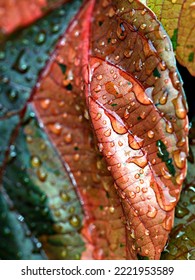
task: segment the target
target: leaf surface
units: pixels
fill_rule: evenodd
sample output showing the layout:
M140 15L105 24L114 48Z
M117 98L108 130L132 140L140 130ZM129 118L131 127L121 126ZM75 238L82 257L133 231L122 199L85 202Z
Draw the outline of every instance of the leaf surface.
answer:
M195 74L195 57L194 53L195 43L195 5L193 0L184 1L184 0L173 1L165 0L161 1L151 0L147 0L146 3L155 13L160 21L161 21L172 41L174 50L176 52L176 56L179 62L183 65L187 67L190 73L194 76Z

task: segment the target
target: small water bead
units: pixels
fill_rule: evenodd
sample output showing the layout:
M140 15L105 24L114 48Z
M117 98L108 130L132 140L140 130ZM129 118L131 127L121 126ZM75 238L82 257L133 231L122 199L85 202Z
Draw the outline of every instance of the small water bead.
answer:
M135 14L135 10L133 8L129 13L130 17L133 17Z
M171 135L173 132L173 127L171 123L172 122L167 121L166 124L166 132L170 133Z
M151 130L149 130L147 134L150 139L154 138L155 133Z
M126 38L127 34L125 27L123 22L122 22L118 24L116 34L117 32L117 35L120 40L124 40Z
M108 93L117 97L119 97L119 88L112 82L107 82L105 85L105 89Z
M146 117L146 112L142 111L140 115L141 120L142 119L145 119Z
M157 209L151 205L148 205L148 211L146 215L146 216L150 218L155 218L157 214Z
M102 89L101 85L97 85L94 90L96 92L102 91L100 90Z
M70 197L66 192L62 190L61 192L60 190L60 198L65 202L66 202L70 201Z
M169 92L165 91L164 92L161 97L160 96L159 102L161 105L165 105L167 103L168 97L168 93Z
M33 156L31 159L31 165L36 168L36 167L40 167L41 166L41 162L39 157L37 156Z
M140 175L139 173L136 173L134 177L136 178L134 179L139 179Z
M75 215L76 216L72 216L69 220L70 224L74 227L76 227L80 226L80 221L79 217Z
M115 211L115 208L112 206L110 208L109 206L109 211L112 215Z
M8 96L9 101L14 102L18 99L18 91L17 91L13 89L9 90L6 92L7 98Z
M175 214L177 218L182 218L189 214L189 210L186 208L183 207L179 205L176 207Z
M172 176L163 166L161 169L161 173L164 178L166 179L170 179Z
M75 154L73 157L73 158L75 162L79 161L80 157L80 155L79 154Z
M69 133L64 136L64 141L68 144L70 144L72 141L72 137L71 133Z
M104 136L109 137L110 136L112 132L111 129L109 129L104 132Z
M178 140L177 145L177 147L181 147L185 145L186 141L186 139L187 138L183 137L182 138Z
M135 239L135 233L134 229L131 229L131 233L130 234L131 238Z
M177 151L174 151L173 156L174 161L177 167L180 169L184 168L186 164L186 154L183 152L179 150L175 150Z
M143 193L147 193L148 192L148 188L146 187L144 187L141 189Z
M113 38L112 37L111 42L113 45L117 43L117 39ZM111 69L111 71L112 71L112 70ZM111 74L112 74L112 73L111 72Z
M130 49L124 51L124 55L126 58L130 58L133 52L133 50L128 50Z
M129 197L132 199L136 197L136 193L132 191L129 192Z
M42 169L38 169L37 171L37 175L38 179L42 182L45 182L47 178L48 174L43 170Z
M50 99L45 99L40 101L40 106L43 107L41 108L45 110L48 109L49 106L51 102Z
M27 72L29 70L29 66L26 61L25 52L23 49L19 54L13 66L11 67L18 72L23 74Z
M176 179L176 183L179 185L181 185L183 182L185 178L184 179L184 175L185 174L181 173L177 175L175 179Z
M40 31L42 32L39 32L35 38L35 42L36 44L41 45L46 41L46 33L44 31Z
M60 123L53 123L55 124L50 124L48 125L49 129L53 134L60 135L62 130L62 127Z
M130 157L125 161L128 163L133 163L140 167L141 168L143 168L147 166L148 160L147 162L147 157L144 155L140 156L136 156Z
M145 235L149 236L150 235L150 231L146 229L144 233L145 233Z

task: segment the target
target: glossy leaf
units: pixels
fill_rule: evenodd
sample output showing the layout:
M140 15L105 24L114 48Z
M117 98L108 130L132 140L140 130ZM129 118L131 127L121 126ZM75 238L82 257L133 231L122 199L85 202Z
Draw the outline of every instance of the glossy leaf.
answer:
M195 237L194 233L195 227L195 174L194 170L195 148L194 144L195 136L193 133L195 127L193 124L191 131L190 136L190 140L191 146L190 144L191 152L189 157L188 168L188 172L181 195L181 198L176 208L176 212L175 225L170 235L170 239L168 245L165 250L165 251L162 255L162 259L193 260L195 259Z
M85 56L83 62L90 65L88 76L84 78L87 84L86 89L87 102L92 120L94 129L115 182L124 209L127 222L131 220L130 233L133 232L133 238L129 234L129 258L135 258L139 254L154 259L158 258L165 244L168 234L172 227L173 221L174 207L178 201L182 183L186 172L186 158L187 148L186 137L188 130L185 103L181 84L177 75L174 58L170 43L166 36L164 31L151 12L146 9L142 4L135 1L131 4L127 1L110 1L105 5L95 6L95 10L91 36L87 34L90 39L88 46L93 46L89 57ZM155 212L152 218L146 214L151 211ZM184 139L184 145L180 146L180 139ZM102 79L97 78L101 75Z
M164 27L171 39L173 44L173 48L176 53L176 56L178 60L182 65L186 66L192 75L195 76L195 55L194 51L195 45L195 4L193 0L183 1L185 0L177 0L179 1L173 0L172 1L166 0L159 1L153 0L146 0L146 4L154 11L158 18L162 23Z

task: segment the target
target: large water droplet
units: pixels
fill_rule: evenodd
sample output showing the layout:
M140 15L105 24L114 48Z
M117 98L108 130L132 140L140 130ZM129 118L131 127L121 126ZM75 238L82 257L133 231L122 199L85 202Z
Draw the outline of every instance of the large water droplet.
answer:
M160 104L162 105L166 104L168 97L168 93L169 92L165 91L164 92L160 98L159 101Z
M183 98L181 94L178 94L178 97L172 100L172 102L175 108L175 112L177 117L181 119L184 119L185 118L187 114L187 110L185 105L184 104Z
M167 216L163 222L163 226L165 230L166 229L168 231L170 231L172 229L173 225L173 220L172 216Z
M174 161L177 167L180 169L184 168L186 163L186 155L183 151L177 150L175 152L174 150L173 157Z
M128 132L126 131L128 130L122 120L120 121L113 117L110 117L111 123L114 131L119 134L122 135Z
M143 147L144 139L142 139L135 135L134 136L131 134L129 134L128 137L128 141L129 145L132 149L137 150Z
M148 162L147 159L146 155L141 155L143 156L137 156L129 157L126 162L129 163L133 163L140 167L141 168L142 168L146 167Z
M123 95L119 94L119 88L112 82L108 82L105 84L105 88L108 93L113 95L117 97L119 97Z

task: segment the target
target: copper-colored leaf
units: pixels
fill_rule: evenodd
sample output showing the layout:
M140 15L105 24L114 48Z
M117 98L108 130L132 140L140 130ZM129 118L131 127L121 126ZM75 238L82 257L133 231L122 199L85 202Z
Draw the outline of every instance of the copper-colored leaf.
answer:
M194 0L186 0L188 1L180 0L164 0L160 1L152 0L147 0L146 3L155 13L164 26L172 41L174 50L176 51L176 56L178 60L182 65L186 66L191 74L195 77L195 50L194 52L195 46L195 4Z
M94 18L90 35L86 33L86 41L90 37L88 45L92 49L84 58L84 63L89 64L89 69L84 69L85 73L87 103L95 132L113 178L120 197L125 214L127 224L131 222L129 226L128 245L129 258L136 258L138 254L154 259L158 259L167 239L168 234L173 224L174 208L179 198L182 183L186 173L186 162L187 144L186 137L188 130L187 111L181 83L177 75L175 64L174 55L171 49L171 45L163 29L152 13L146 9L143 5L136 1L131 4L127 1L103 1L101 5L96 4L94 11Z

